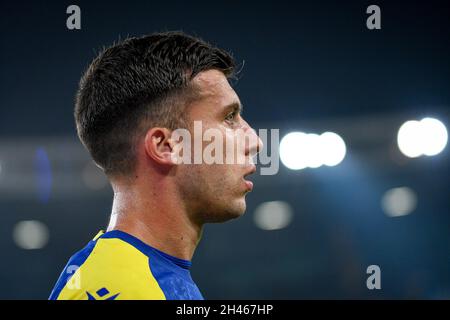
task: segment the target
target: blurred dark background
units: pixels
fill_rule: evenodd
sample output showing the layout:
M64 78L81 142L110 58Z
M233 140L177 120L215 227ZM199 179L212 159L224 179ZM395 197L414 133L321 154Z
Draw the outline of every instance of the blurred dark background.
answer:
M207 299L259 298L290 299L327 298L397 298L450 299L450 293L450 190L448 146L435 157L407 158L400 152L396 142L398 129L405 121L433 117L448 127L450 99L450 11L447 1L253 1L22 1L0 1L0 224L0 299L46 299L70 255L85 245L99 231L107 226L113 192L77 139L73 117L74 95L82 72L100 49L121 38L168 30L183 30L229 50L244 67L235 88L245 106L244 117L256 128L280 128L280 137L294 130L309 132L335 131L345 140L347 150L344 160L337 166L293 171L281 164L278 175L255 177L255 190L247 196L248 211L241 219L218 225L208 225L193 260L192 275ZM371 3L381 7L381 30L368 30L366 9ZM68 30L66 8L75 3L81 8L81 30ZM378 265L381 270L381 290L369 290L366 286L368 265Z

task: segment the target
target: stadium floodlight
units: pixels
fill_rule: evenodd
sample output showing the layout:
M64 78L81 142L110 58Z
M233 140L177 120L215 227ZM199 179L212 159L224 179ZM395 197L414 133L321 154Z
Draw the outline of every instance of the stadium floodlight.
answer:
M303 149L306 142L306 134L302 132L291 132L282 138L279 149L280 154L280 158L283 164L288 168L292 170L298 170L303 169L307 167L307 163Z
M314 134L308 134L301 132L291 132L282 138L280 145L280 158L283 164L288 168L292 170L298 170L306 168L317 168L323 165L330 166L334 166L340 163L345 158L346 152L346 146L344 141L338 134L331 132L326 132L320 135Z
M331 132L326 132L320 135L320 141L322 153L323 164L327 166L335 166L342 162L345 157L346 153L346 145L344 141L338 134Z
M287 227L291 222L293 218L293 210L291 206L286 202L280 201L271 201L262 203L255 209L254 216L254 222L260 229L265 230L279 230Z
M398 146L401 152L407 157L414 158L424 155L431 156L439 154L445 147L447 143L448 137L447 131L445 125L439 120L432 118L425 118L420 121L412 120L405 122L400 128L398 132L397 139Z

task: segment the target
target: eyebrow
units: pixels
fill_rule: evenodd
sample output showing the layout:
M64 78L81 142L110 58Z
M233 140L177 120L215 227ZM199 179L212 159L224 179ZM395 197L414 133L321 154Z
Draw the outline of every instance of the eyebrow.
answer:
M234 111L238 111L241 115L243 111L243 105L239 102L234 102L228 105L223 108L224 112L227 113L232 110Z

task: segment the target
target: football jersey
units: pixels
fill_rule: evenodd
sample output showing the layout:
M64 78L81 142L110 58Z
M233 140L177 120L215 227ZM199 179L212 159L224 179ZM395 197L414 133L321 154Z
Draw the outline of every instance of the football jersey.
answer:
M203 296L194 282L190 273L191 262L169 255L146 244L137 238L127 233L118 230L114 230L105 233L102 231L81 250L71 257L60 276L49 298L51 300L138 300L142 299L171 300L203 300Z

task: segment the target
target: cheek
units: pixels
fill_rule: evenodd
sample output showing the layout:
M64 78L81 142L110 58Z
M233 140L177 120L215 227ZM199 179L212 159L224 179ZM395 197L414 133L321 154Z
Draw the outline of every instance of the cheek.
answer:
M223 197L230 193L230 191L234 189L236 185L236 180L233 165L222 164L224 165L203 165L200 175L202 176L203 183L205 188L205 192L212 192L216 193L219 198Z
M226 162L228 165L228 170L231 171L235 168L232 165L239 164L240 156L241 158L243 153L244 147L243 140L238 131L227 129L224 133L223 145L224 155L224 159L227 159Z

